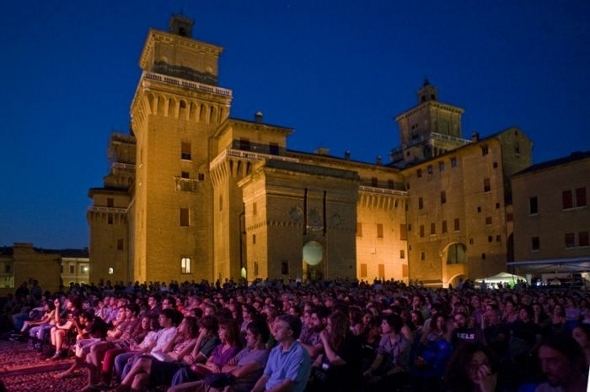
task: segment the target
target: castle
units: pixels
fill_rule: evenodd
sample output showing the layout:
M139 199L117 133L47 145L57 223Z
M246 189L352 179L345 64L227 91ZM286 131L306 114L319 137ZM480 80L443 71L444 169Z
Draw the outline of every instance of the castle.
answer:
M445 287L463 278L478 278L504 270L513 250L510 176L531 165L532 141L520 130L512 127L485 138L473 133L469 139L462 138L461 118L464 109L439 101L436 88L426 80L417 93L417 105L396 116L402 145L392 151L389 162L368 163L352 160L349 154L336 158L323 149L310 153L289 150L287 140L293 129L265 123L261 112L250 120L231 117L232 90L218 86L218 60L223 48L192 38L192 20L182 16L173 16L168 33L150 29L139 62L142 72L131 106L131 133L111 135L109 150L111 168L102 187L89 189L92 204L87 215L90 231L91 281L166 281L282 278L287 279L332 279L337 278L419 280L430 286Z

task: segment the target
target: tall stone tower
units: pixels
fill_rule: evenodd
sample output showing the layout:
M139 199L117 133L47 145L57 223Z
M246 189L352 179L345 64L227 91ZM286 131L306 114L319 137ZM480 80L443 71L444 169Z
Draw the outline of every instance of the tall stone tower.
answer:
M132 205L133 221L131 228L134 244L132 254L134 279L141 281L181 279L209 279L213 274L212 187L209 175L209 163L216 149L212 136L216 128L228 117L232 95L230 90L218 87L218 60L223 48L191 38L193 22L184 16L172 16L168 32L150 30L140 59L140 66L143 71L131 106L132 128L136 138L137 167Z
M392 151L392 162L396 165L413 163L432 158L470 142L461 138L461 117L464 110L455 106L439 102L436 87L426 80L418 91L418 102L416 106L400 114L396 118L400 131L401 146Z

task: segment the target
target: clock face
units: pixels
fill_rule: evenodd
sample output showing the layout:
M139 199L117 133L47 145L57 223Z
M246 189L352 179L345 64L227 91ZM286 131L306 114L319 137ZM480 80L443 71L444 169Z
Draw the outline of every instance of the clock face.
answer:
M292 222L293 221L295 223L300 223L302 219L303 215L303 210L299 207L292 207L289 212L289 216Z

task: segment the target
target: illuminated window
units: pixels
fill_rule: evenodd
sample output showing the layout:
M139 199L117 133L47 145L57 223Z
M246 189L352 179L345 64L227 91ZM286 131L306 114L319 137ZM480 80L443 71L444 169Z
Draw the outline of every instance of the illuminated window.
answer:
M190 219L189 208L180 208L180 226L183 227L188 227L190 224Z
M181 142L181 159L184 160L191 160L192 156L191 151L191 143L189 142Z
M191 259L187 257L183 257L182 259L181 257L181 273L184 274L190 274L191 272Z
M540 241L539 237L532 237L531 240L531 249L532 251L536 251L540 249Z

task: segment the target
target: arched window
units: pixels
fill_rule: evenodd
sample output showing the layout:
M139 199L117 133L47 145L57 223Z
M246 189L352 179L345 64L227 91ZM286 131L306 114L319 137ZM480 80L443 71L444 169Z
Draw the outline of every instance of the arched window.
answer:
M466 248L464 244L460 243L455 243L450 245L447 249L446 254L446 264L460 264L466 262Z

